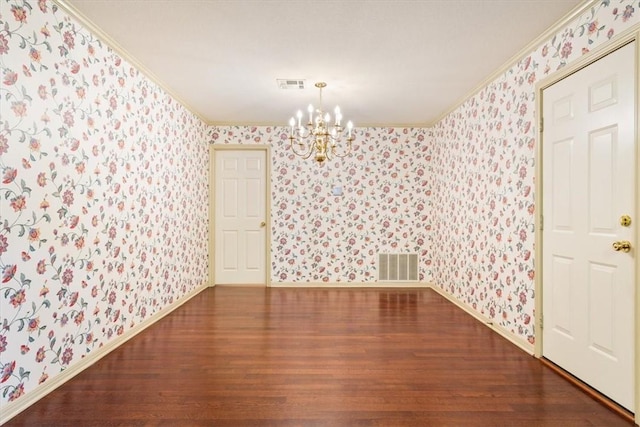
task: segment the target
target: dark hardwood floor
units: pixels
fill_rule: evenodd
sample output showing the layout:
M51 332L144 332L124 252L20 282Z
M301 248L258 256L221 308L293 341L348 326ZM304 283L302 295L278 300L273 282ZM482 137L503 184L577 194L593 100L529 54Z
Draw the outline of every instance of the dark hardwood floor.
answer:
M10 421L6 426L111 426L115 425L218 426L626 426L633 425L574 386L538 360L531 357L429 289L281 289L217 287L206 290Z

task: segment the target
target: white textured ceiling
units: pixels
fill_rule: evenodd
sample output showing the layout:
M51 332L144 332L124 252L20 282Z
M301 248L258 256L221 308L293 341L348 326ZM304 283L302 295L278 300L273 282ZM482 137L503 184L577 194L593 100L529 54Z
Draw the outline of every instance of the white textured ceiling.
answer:
M97 27L154 76L167 89L207 122L213 124L264 125L285 125L293 113L311 103L317 104L318 92L313 85L318 81L328 82L323 94L326 109L339 104L345 116L359 126L428 126L469 95L484 81L539 36L585 1L581 0L371 0L334 1L330 0L60 0L61 5L66 5ZM278 78L306 80L307 89L300 91L278 89Z

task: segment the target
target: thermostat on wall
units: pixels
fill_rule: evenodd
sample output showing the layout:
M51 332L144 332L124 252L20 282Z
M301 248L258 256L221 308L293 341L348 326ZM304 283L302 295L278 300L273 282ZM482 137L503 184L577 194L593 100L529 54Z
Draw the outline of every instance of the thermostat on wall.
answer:
M342 196L343 193L342 186L334 186L332 190L332 192L333 196Z

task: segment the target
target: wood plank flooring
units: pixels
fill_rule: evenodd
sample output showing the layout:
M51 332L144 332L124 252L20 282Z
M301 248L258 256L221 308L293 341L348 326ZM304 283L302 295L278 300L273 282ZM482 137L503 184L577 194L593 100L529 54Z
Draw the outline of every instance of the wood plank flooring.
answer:
M147 425L170 426L564 426L629 426L633 424L606 408L534 358L523 352L430 289L307 289L220 287L207 289L160 322L152 326L6 424L10 426L128 426Z

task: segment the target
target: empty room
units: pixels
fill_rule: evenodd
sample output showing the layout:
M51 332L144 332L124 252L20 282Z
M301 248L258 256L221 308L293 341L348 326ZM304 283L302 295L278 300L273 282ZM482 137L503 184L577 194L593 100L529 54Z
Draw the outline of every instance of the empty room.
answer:
M221 426L630 426L640 422L639 258L640 170L640 0L0 0L0 276L0 424L10 426L120 425Z

